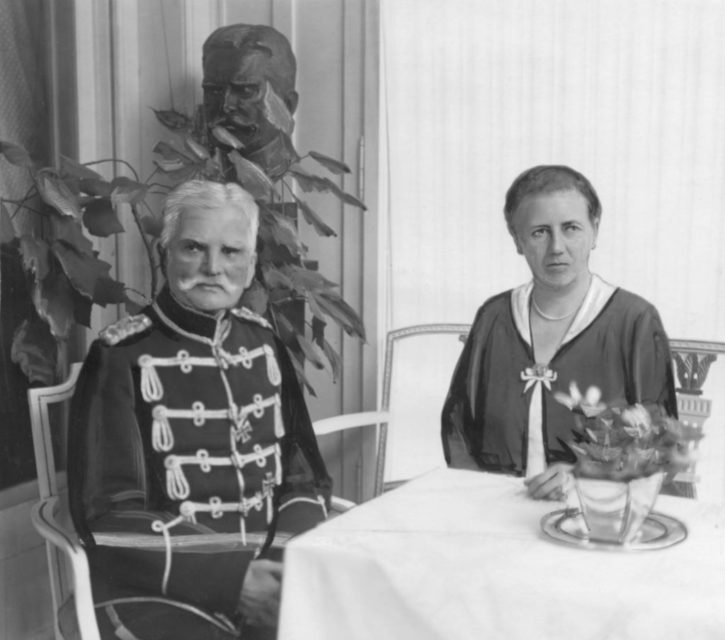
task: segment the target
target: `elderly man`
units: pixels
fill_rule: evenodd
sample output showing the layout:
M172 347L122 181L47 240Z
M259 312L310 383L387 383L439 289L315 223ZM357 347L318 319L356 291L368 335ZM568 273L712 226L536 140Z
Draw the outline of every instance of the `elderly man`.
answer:
M243 625L245 639L274 633L282 565L272 558L282 539L324 520L331 484L318 450L300 388L287 354L265 320L238 304L254 273L258 209L252 197L236 185L191 180L177 188L166 200L161 245L167 285L150 307L103 330L89 352L74 396L69 443L70 499L74 522L87 548L99 623L104 638L238 638Z

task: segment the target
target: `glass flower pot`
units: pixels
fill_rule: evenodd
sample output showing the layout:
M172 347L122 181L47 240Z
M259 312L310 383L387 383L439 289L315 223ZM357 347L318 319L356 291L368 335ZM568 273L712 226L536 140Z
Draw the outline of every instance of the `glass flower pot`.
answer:
M587 538L592 541L619 544L625 544L637 541L640 534L641 527L654 505L663 482L664 474L660 472L649 476L625 481L579 477L574 478L575 491L570 494L581 513L587 528Z

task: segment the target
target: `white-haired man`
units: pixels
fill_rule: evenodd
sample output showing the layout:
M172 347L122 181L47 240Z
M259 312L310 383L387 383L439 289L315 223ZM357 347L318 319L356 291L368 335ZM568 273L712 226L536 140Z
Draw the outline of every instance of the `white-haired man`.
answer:
M265 320L238 304L254 275L258 209L252 197L237 185L191 180L177 188L166 198L161 246L167 284L150 307L103 330L87 356L74 398L69 441L69 487L73 520L88 550L98 622L104 638L168 639L240 637L273 637L282 569L274 550L283 536L303 531L325 518L331 483L318 450L304 401L287 353Z

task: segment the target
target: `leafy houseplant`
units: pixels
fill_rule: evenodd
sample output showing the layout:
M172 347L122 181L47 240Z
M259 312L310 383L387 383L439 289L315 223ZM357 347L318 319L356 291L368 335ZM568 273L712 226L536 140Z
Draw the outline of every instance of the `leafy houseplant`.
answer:
M27 169L32 177L32 185L20 200L0 199L0 217L1 241L19 250L28 277L33 305L30 314L15 331L11 351L11 359L18 364L31 382L50 384L55 380L58 357L76 325L89 325L92 304L104 305L124 302L127 298L124 286L109 276L111 265L99 259L90 240L83 234L83 226L93 235L106 236L123 230L113 210L124 200L124 177L108 182L95 172L66 158L59 167L38 167L22 147L8 142L0 142L0 152L10 163ZM13 220L22 210L28 214L29 230L17 237Z
M341 358L325 336L325 328L330 319L350 335L365 339L363 322L337 291L337 286L306 263L308 250L299 237L298 215L323 237L337 235L293 188L296 184L304 194L313 191L330 193L344 203L365 210L365 204L339 187L333 177L351 172L346 164L312 150L301 158L294 149L290 137L294 122L285 105L268 82L264 98L265 117L278 131L290 162L269 173L243 155L243 144L224 126L207 127L201 106L192 117L173 110L153 110L157 118L170 133L170 140L158 142L154 148L156 169L143 181L133 167L118 158L82 164L64 157L59 167L38 167L22 147L0 140L0 154L13 164L28 169L34 184L21 200L0 200L0 229L4 229L2 241L13 243L20 251L31 286L34 311L15 333L11 355L31 381L49 384L53 381L59 344L66 342L74 325L90 326L91 306L124 303L133 311L157 295L159 267L154 249L161 229L160 213L150 204L153 195L166 193L180 183L193 178L238 182L256 198L260 212L257 273L242 302L271 321L293 356L299 379L314 393L304 375L305 362L321 370L327 363L335 380L339 376ZM85 233L103 238L124 231L118 215L121 207L129 207L144 245L152 276L148 292L133 291L110 276L110 265L99 259ZM34 232L15 237L12 219L23 209L35 218ZM109 180L89 167L103 163L126 169L133 177L119 176ZM304 165L305 161L321 167L330 175L319 175ZM310 323L304 321L309 308Z
M637 404L628 406L624 403L609 405L600 402L601 391L591 386L583 396L576 384L572 383L569 395L557 392L555 398L575 413L577 425L569 446L577 458L573 473L575 486L575 507L581 511L587 526L590 539L623 544L635 540L642 525L653 507L665 477L672 479L677 472L686 469L693 461L691 443L702 436L698 431L667 415L662 406Z

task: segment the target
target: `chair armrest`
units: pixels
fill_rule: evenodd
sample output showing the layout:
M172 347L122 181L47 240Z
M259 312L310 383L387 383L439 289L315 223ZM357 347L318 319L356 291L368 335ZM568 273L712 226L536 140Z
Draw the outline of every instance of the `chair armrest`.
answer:
M357 506L355 502L342 498L335 496L331 496L331 511L334 511L338 513L343 513Z
M38 533L49 543L59 549L70 563L77 619L82 640L101 640L96 621L91 586L89 567L86 555L75 532L70 531L61 525L55 514L58 503L58 496L52 496L41 501L34 506L31 513L31 520Z
M371 411L348 414L344 414L316 421L313 424L313 428L316 435L323 435L353 428L368 426L377 426L383 423L387 423L389 419L389 413L385 411Z

